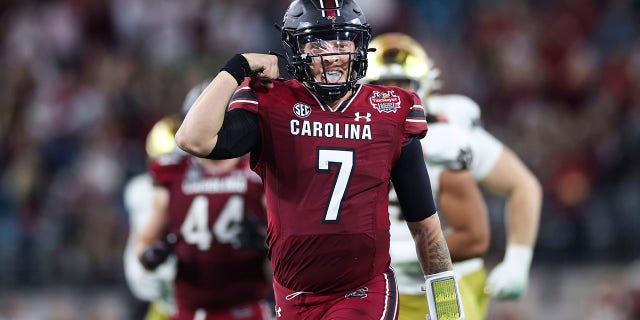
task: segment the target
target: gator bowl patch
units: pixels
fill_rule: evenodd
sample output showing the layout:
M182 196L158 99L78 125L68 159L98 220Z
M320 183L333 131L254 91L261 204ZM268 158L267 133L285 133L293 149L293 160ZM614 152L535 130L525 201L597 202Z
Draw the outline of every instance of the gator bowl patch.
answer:
M373 91L373 95L369 99L370 103L372 104L373 108L378 110L380 112L391 113L391 112L395 113L400 107L401 100L399 96L395 95L393 90L386 91L388 92Z

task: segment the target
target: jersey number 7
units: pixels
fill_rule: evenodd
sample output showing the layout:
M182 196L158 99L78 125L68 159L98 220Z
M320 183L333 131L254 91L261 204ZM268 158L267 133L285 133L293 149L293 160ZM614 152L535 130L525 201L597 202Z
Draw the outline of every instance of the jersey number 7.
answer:
M334 224L338 223L339 215L342 203L353 174L355 162L355 149L323 147L317 147L317 173L331 174L330 166L338 166L338 173L333 185L331 195L326 208L323 223Z

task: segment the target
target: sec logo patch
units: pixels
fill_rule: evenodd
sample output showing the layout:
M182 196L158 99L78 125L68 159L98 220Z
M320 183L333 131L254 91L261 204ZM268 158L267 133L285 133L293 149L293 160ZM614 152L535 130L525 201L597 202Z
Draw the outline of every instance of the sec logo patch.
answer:
M298 102L300 103L296 103L293 107L293 111L297 116L301 118L305 118L309 116L311 112L311 107L308 105L304 103Z

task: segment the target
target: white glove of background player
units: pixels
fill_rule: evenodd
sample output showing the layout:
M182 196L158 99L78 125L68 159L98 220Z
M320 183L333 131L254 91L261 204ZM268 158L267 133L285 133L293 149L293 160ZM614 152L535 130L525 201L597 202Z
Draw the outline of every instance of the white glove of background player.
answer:
M153 301L162 298L172 283L176 273L176 261L175 257L171 256L153 272L144 269L133 252L132 248L128 248L125 253L124 258L124 262L125 276L129 287L135 297L141 300L148 301Z
M527 289L528 285L530 268L532 257L532 249L527 246L514 244L508 244L504 259L491 271L486 283L485 291L491 295L491 297L502 300L513 299L517 299L523 296Z

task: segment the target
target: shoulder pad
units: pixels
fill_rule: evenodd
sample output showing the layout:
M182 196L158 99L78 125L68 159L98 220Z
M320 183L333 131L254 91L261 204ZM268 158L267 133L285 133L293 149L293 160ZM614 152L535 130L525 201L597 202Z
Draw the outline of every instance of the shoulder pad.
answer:
M431 95L426 99L425 106L428 113L436 114L442 117L449 123L469 129L480 124L481 114L481 110L478 104L467 96L461 95Z
M184 173L192 156L185 154L172 154L170 153L151 159L148 165L148 171L152 178L154 184L164 185L173 179L176 175L180 175Z
M191 156L185 152L181 150L174 150L165 154L161 154L155 157L150 159L150 162L155 165L162 166L170 166L177 165L184 161L184 159Z
M472 159L472 154L470 142L471 141L467 131L453 125L446 123L437 123L429 125L429 130L426 137L421 140L424 156L428 164L444 166L451 169L456 170L467 169L471 163Z

